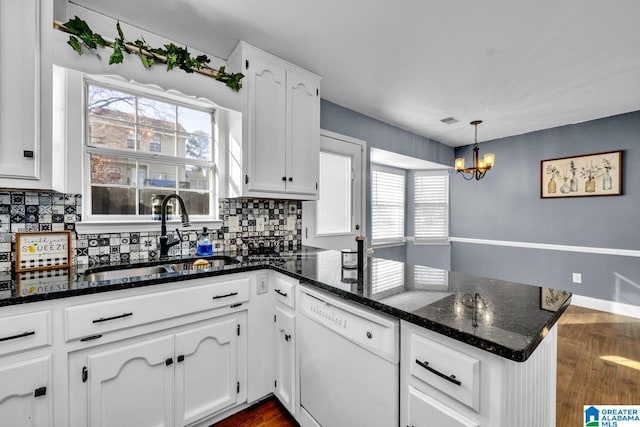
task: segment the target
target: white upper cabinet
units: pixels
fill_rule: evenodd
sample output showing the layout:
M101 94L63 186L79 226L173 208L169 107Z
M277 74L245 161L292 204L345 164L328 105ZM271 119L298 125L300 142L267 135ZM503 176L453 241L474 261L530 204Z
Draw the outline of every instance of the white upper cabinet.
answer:
M51 188L51 126L52 116L51 37L53 17L52 2L41 0L1 0L0 5L0 187L12 187L46 189Z
M243 83L246 99L243 118L242 169L242 196L273 197L307 200L317 200L319 152L320 109L319 76L295 66L245 43L241 42L228 60L228 65L231 70L245 74Z

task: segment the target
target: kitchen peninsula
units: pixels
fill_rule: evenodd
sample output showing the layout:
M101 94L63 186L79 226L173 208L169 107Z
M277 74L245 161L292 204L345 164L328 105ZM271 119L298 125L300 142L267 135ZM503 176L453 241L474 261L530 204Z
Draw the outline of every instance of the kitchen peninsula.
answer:
M26 381L11 378L27 362L32 362L30 376L40 376L31 388L49 390L38 402L39 417L50 417L55 425L103 425L100 420L114 409L101 397L110 396L119 377L106 372L123 368L147 349L160 348L169 339L176 355L168 357L159 349L163 368L160 378L154 372L156 364L147 355L149 379L165 378L168 367L175 364L175 386L161 399L175 411L158 415L173 420L168 425L208 425L273 392L297 418L301 414L300 383L306 362L300 360L297 346L304 289L312 297L331 298L365 316L378 316L400 325L391 339L395 371L400 376L399 401L383 403L388 410L398 412L399 425L422 425L419 420L429 419L461 426L553 425L555 421L556 322L569 304L571 295L541 288L369 257L361 282L344 277L352 273L341 268L341 252L304 247L300 250L268 255L225 254L233 259L224 266L196 270L160 271L139 276L87 281L90 273L132 267L128 265L103 266L56 277L6 277L0 284L0 338L16 336L33 330L37 333L0 342L0 376L3 384L19 387ZM198 384L191 390L178 380L188 378L189 345L185 344L197 330L209 338L226 326L234 333L216 342L228 343L219 355L234 358L223 378L233 378L218 404L194 403L189 413L189 401L200 390ZM283 353L275 351L289 351L290 389L281 390L287 373L282 371ZM377 343L378 336L367 329L368 343ZM290 326L280 324L283 313L292 317ZM133 388L143 383L139 380L121 383ZM193 261L173 258L167 264ZM276 338L283 330L283 349ZM144 412L144 401L133 406Z

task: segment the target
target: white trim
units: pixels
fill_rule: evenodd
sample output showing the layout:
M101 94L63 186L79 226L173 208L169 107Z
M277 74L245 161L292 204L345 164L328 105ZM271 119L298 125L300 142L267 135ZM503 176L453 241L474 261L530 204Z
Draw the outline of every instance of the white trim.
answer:
M561 251L570 252L587 253L605 255L610 255L636 257L640 257L640 250L610 248L606 248L579 246L551 244L524 242L507 241L457 237L450 237L450 241L454 242L500 246L536 249Z
M399 241L372 241L371 247L374 248L381 248L392 247L403 246L407 243L403 240L402 241L398 240Z
M577 306L603 311L615 314L633 317L640 318L640 311L638 306L600 299L579 295L573 294L571 304Z
M83 234L118 233L119 232L160 232L160 221L140 221L118 222L113 221L111 222L79 222L75 224L76 233ZM219 229L224 222L220 220L191 220L191 226L186 229L182 229L180 221L176 220L166 222L168 230L173 230L176 228L183 230L201 230L204 226L213 231Z

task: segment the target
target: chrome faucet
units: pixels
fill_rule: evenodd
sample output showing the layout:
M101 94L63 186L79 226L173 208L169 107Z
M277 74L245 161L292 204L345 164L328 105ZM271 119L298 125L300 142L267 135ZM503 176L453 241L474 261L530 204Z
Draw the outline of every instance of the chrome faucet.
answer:
M160 259L168 257L168 252L169 248L181 242L182 237L178 229L176 228L178 239L174 235L168 236L167 233L166 221L167 211L167 205L170 200L174 198L179 202L181 214L182 226L187 228L191 225L187 211L183 200L179 195L174 193L164 197L161 207L161 234L159 238L160 244Z

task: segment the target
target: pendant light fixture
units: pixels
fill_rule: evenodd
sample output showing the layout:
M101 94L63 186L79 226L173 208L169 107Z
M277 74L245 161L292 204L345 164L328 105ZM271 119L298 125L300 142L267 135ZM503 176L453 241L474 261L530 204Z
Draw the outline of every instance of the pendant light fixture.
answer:
M455 170L463 176L467 180L475 179L478 180L482 179L487 171L491 169L494 165L495 157L493 153L488 153L484 154L483 158L479 160L479 149L477 139L477 126L482 123L482 120L475 120L469 123L475 127L475 144L473 150L473 167L465 168L465 158L455 158Z

